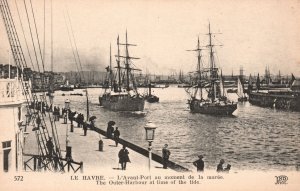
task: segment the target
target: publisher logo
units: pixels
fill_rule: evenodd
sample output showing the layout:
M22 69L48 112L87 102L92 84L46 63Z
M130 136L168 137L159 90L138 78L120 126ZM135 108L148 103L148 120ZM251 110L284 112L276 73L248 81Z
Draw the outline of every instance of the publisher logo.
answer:
M279 175L281 176L275 176L276 180L275 184L287 184L288 177L284 175Z

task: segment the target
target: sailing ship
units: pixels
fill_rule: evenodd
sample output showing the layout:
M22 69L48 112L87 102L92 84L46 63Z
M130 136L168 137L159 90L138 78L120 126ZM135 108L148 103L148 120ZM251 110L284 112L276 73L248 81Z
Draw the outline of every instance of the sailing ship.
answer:
M237 91L238 99L239 102L243 102L248 100L247 96L245 95L244 86L242 82L241 77L238 77L238 81L237 86L238 84L237 88L238 87Z
M119 35L117 39L118 52L116 62L117 60L117 72L116 76L118 80L114 80L114 77L111 65L111 50L110 53L110 66L106 68L109 74L108 76L109 78L106 82L111 84L107 86L103 95L99 96L99 100L100 106L104 106L103 107L113 111L144 111L145 98L141 95L139 93L137 89L137 85L135 81L134 76L132 72L134 70L141 70L133 68L131 60L136 59L140 59L138 58L129 56L128 46L133 46L137 46L136 45L128 43L127 32L126 30L126 44L119 43ZM125 56L120 55L120 45L125 46ZM121 58L124 59L124 66L121 66Z
M210 67L207 69L201 69L202 62L201 57L202 59L201 51L203 50L200 46L199 37L198 40L197 48L193 50L187 50L190 51L194 51L198 52L198 59L195 84L192 88L186 89L190 96L190 99L188 100L188 104L191 112L196 113L208 114L215 115L231 115L237 108L237 104L232 101L228 100L225 94L222 76L222 73L220 77L218 74L219 69L216 66L214 56L213 47L217 45L212 44L212 34L210 28L210 23L209 25L209 43L207 46L209 49L209 59ZM210 77L205 78L207 79L202 78L203 74L208 72ZM208 92L206 97L204 97L204 88Z

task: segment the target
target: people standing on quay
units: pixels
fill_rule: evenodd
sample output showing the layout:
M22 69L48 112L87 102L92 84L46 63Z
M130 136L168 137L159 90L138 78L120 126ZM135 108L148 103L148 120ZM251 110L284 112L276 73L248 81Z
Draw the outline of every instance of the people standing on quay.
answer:
M113 132L114 134L114 138L116 146L117 148L118 144L120 135L120 130L119 132L118 127L115 128L117 129Z
M77 114L77 118L76 115L74 117L77 124L77 127L82 127L83 125L84 119L84 115L81 113Z
M193 162L193 165L197 167L197 172L203 172L204 170L204 161L201 159L203 159L203 155L199 155L198 157L199 159Z
M60 117L61 117L60 112L61 114L60 109L60 107L57 107L57 111L58 119L58 122Z
M54 116L54 121L59 121L60 114L59 109L59 107L54 106L53 114Z
M122 170L126 170L126 163L129 162L130 162L129 155L128 149L127 151L125 144L124 146L123 144L123 148L119 151L118 155L119 159L119 162L121 165Z
M87 122L83 122L83 123L84 136L88 135L87 134L88 124Z
M90 126L89 124L90 130L94 130L96 126L95 125L95 119L94 119L90 121Z
M80 127L83 127L84 119L84 115L82 114L80 114L80 122L79 120Z
M74 118L77 124L77 127L80 127L80 123L81 113L79 113L78 115L77 113L77 117L75 114Z
M107 131L107 138L112 139L113 138L112 135L114 131L114 127L112 127L116 124L115 123L114 121L110 121L108 122Z
M223 164L225 163L224 159L221 159L218 165L217 166L217 172L223 172L224 171Z
M38 115L36 119L36 121L37 127L35 127L31 130L34 131L35 131L39 129L41 125L41 121L42 123L40 116Z
M229 172L231 168L231 165L229 164L228 163L224 170L224 172L230 173Z
M49 156L51 159L53 155L53 151L54 147L52 140L52 137L49 137L48 141L46 142L46 146L48 150Z
M53 111L54 121L57 121L57 109L55 105Z
M165 144L163 149L162 150L163 165L163 168L166 169L167 169L169 158L169 157L171 153L168 148L168 144Z

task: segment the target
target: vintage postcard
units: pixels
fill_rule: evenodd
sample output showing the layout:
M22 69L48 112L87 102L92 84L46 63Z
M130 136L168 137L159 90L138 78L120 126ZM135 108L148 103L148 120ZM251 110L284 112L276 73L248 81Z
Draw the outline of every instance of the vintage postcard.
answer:
M7 190L228 190L299 190L300 170L300 27L300 0L156 0L152 1L138 0L0 0L0 130L0 190Z

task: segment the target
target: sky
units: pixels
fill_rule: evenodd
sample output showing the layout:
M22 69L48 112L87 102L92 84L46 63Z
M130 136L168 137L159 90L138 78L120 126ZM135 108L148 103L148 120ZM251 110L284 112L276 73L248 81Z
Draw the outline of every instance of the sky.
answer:
M238 74L241 65L246 75L259 73L263 74L267 65L273 74L289 74L300 76L300 28L298 23L300 19L300 1L294 0L216 0L212 1L206 0L155 0L151 1L139 0L52 0L53 12L53 65L54 71L76 71L76 66L70 42L67 28L70 28L69 15L75 39L83 70L102 71L109 63L109 46L112 45L113 65L117 64L114 57L117 53L116 39L119 34L121 43L125 41L125 33L127 29L129 42L138 45L129 48L130 55L141 59L132 61L136 67L152 74L161 75L168 75L182 71L186 73L195 70L197 61L196 53L185 51L196 48L198 36L203 47L208 43L208 23L214 33L214 44L223 46L216 46L217 64L222 70L224 74ZM50 70L51 40L51 11L50 0L45 0L45 37L44 33L44 0L32 0L41 49L45 52L45 70ZM9 45L2 18L0 24L0 63L7 63ZM16 7L15 0L11 0L9 4L25 56L29 59ZM16 0L28 43L32 58L34 57L23 0ZM208 67L207 51L203 51L204 67ZM28 9L31 1L26 0ZM33 27L32 15L31 18L31 26ZM120 54L124 54L123 48Z

